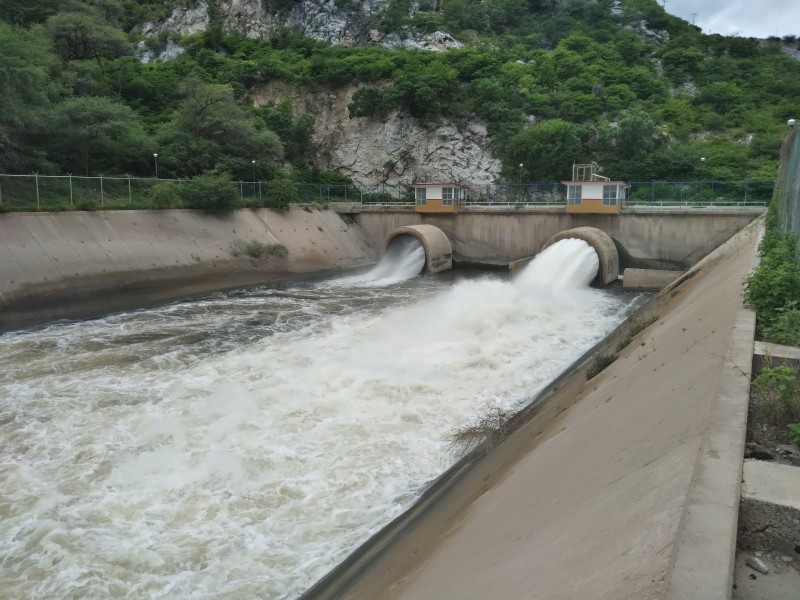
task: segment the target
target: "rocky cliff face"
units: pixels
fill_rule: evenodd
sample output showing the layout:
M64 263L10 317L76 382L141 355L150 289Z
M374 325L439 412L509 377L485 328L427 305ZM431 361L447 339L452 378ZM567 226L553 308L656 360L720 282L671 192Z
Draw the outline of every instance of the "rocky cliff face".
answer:
M412 31L385 35L376 28L377 21L388 0L351 0L339 4L332 0L304 0L294 3L287 9L279 10L273 7L272 0L212 0L213 7L205 0L190 1L177 7L168 19L160 23L150 22L143 24L144 35L155 35L163 31L170 31L184 35L197 33L209 27L211 20L211 8L218 15L223 28L238 31L250 37L268 36L278 28L289 27L308 37L338 45L373 44L392 48L403 47L439 51L464 45L445 32L436 32L425 35Z
M402 112L394 112L382 121L360 118L350 119L347 106L358 87L352 86L338 90L311 93L298 90L283 84L270 84L253 91L255 105L262 105L291 99L295 112L312 114L315 119L314 141L319 149L316 164L323 169L337 171L352 178L357 184L374 184L380 182L392 186L420 181L454 181L484 184L494 181L500 173L501 162L491 155L486 128L475 120L462 129L444 119L424 126L414 118Z
M491 155L486 128L480 122L472 122L462 129L445 120L423 124L407 114L394 112L381 122L364 118L350 119L347 107L357 87L312 93L276 83L261 87L252 94L256 105L292 99L295 112L311 114L315 120L314 140L319 150L314 164L325 170L334 170L351 177L359 185L382 183L392 186L417 181L440 180L485 183L494 182L500 171L500 161ZM144 35L156 35L164 30L185 35L202 32L210 26L213 13L225 29L232 29L251 37L268 36L279 27L290 27L309 37L341 45L366 44L440 51L463 45L444 32L423 35L412 32L382 34L375 26L381 12L389 0L351 0L344 2L329 0L300 0L285 10L274 10L274 0L194 0L176 8L168 19L160 23L146 23L142 28ZM169 60L182 50L171 43L159 56L144 51L141 55L142 61Z

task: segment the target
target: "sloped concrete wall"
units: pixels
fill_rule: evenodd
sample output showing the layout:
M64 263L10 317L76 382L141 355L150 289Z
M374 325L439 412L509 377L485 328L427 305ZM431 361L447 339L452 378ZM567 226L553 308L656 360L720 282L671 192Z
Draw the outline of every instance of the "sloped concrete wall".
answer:
M67 213L0 213L0 331L59 318L77 318L148 305L212 291L283 280L353 268L377 261L380 247L367 238L359 227L348 224L332 211L313 211L297 208L284 213L265 209L245 210L220 215L188 210L71 212ZM255 259L235 251L236 246L252 242L286 247L288 255Z

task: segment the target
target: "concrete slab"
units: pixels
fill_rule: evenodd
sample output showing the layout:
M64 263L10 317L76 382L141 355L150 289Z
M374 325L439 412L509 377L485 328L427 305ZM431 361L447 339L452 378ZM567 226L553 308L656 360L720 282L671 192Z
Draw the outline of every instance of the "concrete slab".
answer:
M755 343L754 350L755 354L763 356L768 355L796 360L800 360L800 348L759 341Z
M743 474L742 497L758 500L772 504L784 506L800 511L800 468L789 465L757 460L744 460ZM797 533L800 535L800 526Z
M649 269L641 269L625 268L623 275L623 287L627 289L654 289L658 290L668 285L682 275L682 271L657 270Z

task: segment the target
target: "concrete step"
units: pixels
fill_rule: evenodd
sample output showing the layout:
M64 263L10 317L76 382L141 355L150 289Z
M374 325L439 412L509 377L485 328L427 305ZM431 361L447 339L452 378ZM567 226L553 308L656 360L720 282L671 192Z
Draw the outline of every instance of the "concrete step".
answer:
M800 563L800 468L789 465L757 460L745 460L743 474L742 495L740 507L738 546L744 550L768 548L783 555L795 557Z

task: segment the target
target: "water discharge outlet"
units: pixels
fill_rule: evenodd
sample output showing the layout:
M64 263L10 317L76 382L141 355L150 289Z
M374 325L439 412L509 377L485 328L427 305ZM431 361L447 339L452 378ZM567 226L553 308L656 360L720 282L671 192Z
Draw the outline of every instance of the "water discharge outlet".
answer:
M442 230L432 225L424 224L420 225L405 226L394 229L384 240L384 254L394 239L401 236L414 236L422 245L425 252L425 267L428 272L435 273L452 268L452 258L453 252L450 240Z
M549 239L543 246L543 250L562 240L571 238L583 240L591 246L595 251L599 260L599 271L595 283L606 285L617 280L619 275L619 256L614 242L610 236L602 230L591 227L578 227L560 232Z

